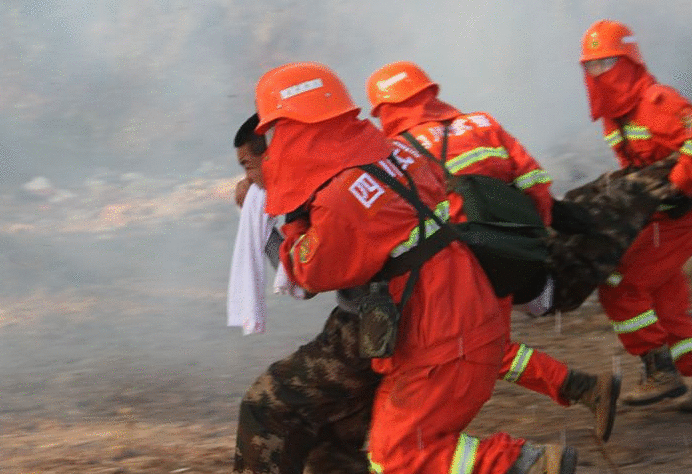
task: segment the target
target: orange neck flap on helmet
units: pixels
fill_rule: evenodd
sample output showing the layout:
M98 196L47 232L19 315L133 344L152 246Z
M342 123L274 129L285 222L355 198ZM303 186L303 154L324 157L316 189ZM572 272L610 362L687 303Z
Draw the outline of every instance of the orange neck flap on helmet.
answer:
M309 124L287 119L279 119L276 123L267 156L262 165L262 170L267 194L265 212L274 216L293 211L307 201L317 189L342 170L357 166L376 162L387 157L392 151L384 136L369 120L358 120L356 111L320 122Z
M391 138L419 124L427 122L436 121L450 120L460 115L459 111L450 105L436 98L436 88L429 87L401 102L397 103L383 103L379 105L379 116L383 130L386 136Z
M647 88L656 82L655 78L649 73L644 65L635 63L626 56L620 56L618 62L609 71L594 77L585 72L584 73L592 120L595 121L602 117L613 119L624 116L636 106Z

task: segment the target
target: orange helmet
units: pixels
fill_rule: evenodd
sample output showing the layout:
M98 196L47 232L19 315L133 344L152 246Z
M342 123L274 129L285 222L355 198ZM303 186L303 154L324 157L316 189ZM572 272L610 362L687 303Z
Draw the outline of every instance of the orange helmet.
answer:
M272 123L281 118L286 118L305 123L316 123L353 111L361 110L354 104L345 87L336 75L326 66L316 63L304 62L287 64L271 70L263 75L258 82L256 89L256 105L260 120L256 129L257 133L263 134L270 127Z
M419 92L430 87L434 87L436 94L439 88L438 84L431 81L425 72L418 66L411 62L401 61L386 65L377 70L368 78L366 86L369 100L372 108L371 116L379 116L378 108L383 103L398 103L404 101Z
M632 32L628 27L621 23L609 20L600 20L592 25L586 32L582 40L582 51L580 62L582 62L609 57L621 56L625 56L638 64L643 64L637 43Z

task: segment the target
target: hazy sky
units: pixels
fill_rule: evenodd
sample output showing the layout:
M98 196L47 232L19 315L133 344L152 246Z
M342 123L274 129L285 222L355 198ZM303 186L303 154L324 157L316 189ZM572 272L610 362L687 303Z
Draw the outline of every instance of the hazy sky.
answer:
M0 5L0 161L3 183L20 183L40 174L61 182L79 180L100 168L186 176L207 160L225 164L232 158L231 140L234 130L253 109L253 88L260 75L268 69L288 61L312 60L326 63L338 73L367 114L364 81L381 64L401 59L417 61L441 86L441 97L466 111L488 110L555 174L562 165L551 157L555 144L581 146L585 135L601 145L597 127L589 123L578 57L581 35L592 22L604 17L622 20L633 27L650 70L663 82L670 83L689 95L692 90L692 3L688 0L657 2L645 0L555 0L439 1L434 2L337 0L333 1L163 0L4 0ZM241 171L235 164L229 164L229 173Z

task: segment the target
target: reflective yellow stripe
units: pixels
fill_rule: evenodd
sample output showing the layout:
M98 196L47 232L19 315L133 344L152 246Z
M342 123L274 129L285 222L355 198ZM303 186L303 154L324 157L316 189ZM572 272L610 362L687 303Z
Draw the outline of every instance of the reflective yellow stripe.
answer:
M625 138L629 140L643 140L650 139L652 136L650 132L647 128L643 126L639 126L632 124L626 124L623 128L625 134Z
M368 452L367 456L369 461L370 467L370 472L374 474L383 474L384 470L382 466L374 461L373 460L370 452Z
M680 341L672 345L670 350L673 360L676 360L682 356L688 353L692 352L692 338L688 338Z
M635 317L625 321L619 322L613 322L614 331L619 334L627 333L631 333L644 328L657 322L658 320L654 310L649 310Z
M292 261L295 262L296 260L294 253L300 242L302 241L306 234L302 234L295 242L292 246L289 253Z
M550 177L546 171L541 169L537 169L539 170L534 170L518 177L514 181L515 186L522 190L525 190L537 184L548 183L552 181Z
M407 240L398 245L389 253L392 258L398 257L418 244L418 238L421 226L417 225L411 231ZM441 220L445 222L449 220L449 201L446 200L439 203L435 208L434 212ZM426 238L429 237L439 230L438 224L431 218L425 220L425 234Z
M467 435L462 433L459 438L450 468L449 473L452 474L471 474L475 464L476 455L479 443L479 439Z
M445 165L453 175L462 169L480 161L490 158L508 159L509 157L507 150L503 147L478 147L448 160Z
M518 381L526 368L535 349L530 348L523 344L521 344L519 349L512 362L510 369L504 377L504 380L514 383Z
M623 278L622 274L618 272L613 272L612 274L608 276L605 282L608 286L610 286L615 287L619 285Z
M613 147L622 142L623 140L622 134L621 134L619 129L618 129L605 136L604 139L609 146Z
M681 154L692 155L692 140L686 140L683 144L683 145L679 150Z

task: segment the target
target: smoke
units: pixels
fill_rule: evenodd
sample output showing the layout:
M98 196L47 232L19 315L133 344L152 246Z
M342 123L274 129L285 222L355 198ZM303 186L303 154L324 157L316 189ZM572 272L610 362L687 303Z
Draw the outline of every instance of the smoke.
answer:
M269 334L260 341L223 330L229 254L237 217L230 200L212 199L208 187L215 179L240 174L231 145L236 128L254 111L254 86L262 73L287 61L318 61L333 67L368 117L365 80L377 67L396 60L417 61L441 87L441 98L466 111L483 110L493 115L534 154L555 179L557 192L615 166L615 159L602 141L598 124L590 123L578 60L581 37L591 23L607 16L632 26L652 74L692 98L692 11L688 0L672 0L654 5L650 0L523 0L410 2L342 0L204 0L3 0L0 4L0 198L4 219L0 224L0 273L5 283L0 298L0 378L0 391L10 394L7 407L43 406L46 393L25 391L34 379L59 394L56 413L71 407L75 413L132 385L154 380L150 399L158 400L167 387L157 369L190 375L194 394L219 381L235 380L236 397L266 364L310 339L319 329L334 298L328 294L302 304L269 295ZM78 390L73 387L89 386L100 377L103 386ZM226 385L218 390L218 399L227 402Z
M275 0L270 2L211 0L202 3L173 0L142 2L135 0L7 0L0 5L0 57L4 66L0 79L0 154L4 182L16 182L39 172L59 181L80 178L99 167L181 176L192 172L205 160L225 161L234 129L253 109L253 87L262 72L285 62L308 60L323 62L334 68L367 113L364 81L371 72L384 63L404 59L420 63L441 86L442 98L465 110L485 110L494 115L556 174L564 172L549 154L552 147L572 142L587 128L589 140L599 140L596 126L589 124L578 56L581 35L593 21L606 17L622 20L633 27L651 71L662 81L691 93L690 76L692 10L686 0L670 1L654 6L643 0L599 1L439 1L434 5L344 0L335 2ZM231 163L231 173L240 170Z

